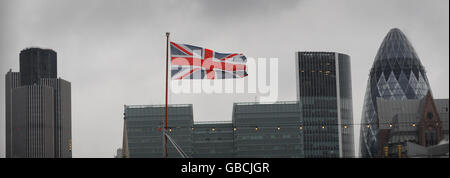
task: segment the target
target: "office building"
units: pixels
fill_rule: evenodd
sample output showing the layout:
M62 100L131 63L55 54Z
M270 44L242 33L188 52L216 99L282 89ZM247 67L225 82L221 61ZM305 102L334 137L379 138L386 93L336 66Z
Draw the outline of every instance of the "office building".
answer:
M129 158L161 158L165 157L164 152L164 141L163 137L165 114L165 106L161 105L147 105L143 106L137 105L126 105L124 109L124 116L126 127L125 126L126 131L124 134L124 151ZM193 110L192 105L169 105L168 110L168 133L176 142L188 155L192 155L192 144ZM176 158L180 157L173 145L168 142L168 158Z
M11 158L21 157L22 158L47 158L51 157L62 158L68 158L72 157L71 128L71 83L57 77L56 68L56 54L53 50L36 48L29 48L21 51L20 56L20 72L13 72L10 70L6 75L6 157Z
M175 141L190 157L197 158L293 158L304 157L303 152L303 142L302 129L303 129L298 102L280 102L272 104L252 103L235 103L233 109L233 118L231 122L193 122L192 105L169 105L168 112L168 116L169 134ZM125 125L124 142L123 149L125 157L136 158L158 158L164 156L163 139L162 133L164 124L164 106L160 105L150 105L146 106L125 106ZM169 147L169 157L180 157L171 143L168 143Z
M235 103L233 109L233 119L232 117L234 136L234 156L238 158L300 158L304 157L304 145L303 138L304 128L301 116L300 107L298 102L278 102L269 104L259 103Z
M379 49L369 75L364 102L361 121L360 146L361 156L366 158L379 157L383 156L382 146L379 141L380 128L384 123L380 123L379 118L379 109L377 105L377 99L380 98L387 100L401 100L422 99L430 91L430 87L425 70L420 60L413 47L405 35L398 29L392 29L384 39Z
M234 137L233 130L234 128L232 122L197 122L192 126L193 132L193 153L192 157L197 158L230 158L234 157Z
M352 97L351 74L351 69L350 58L348 55L331 52L298 52L296 55L296 63L295 68L297 80L297 96L302 114L304 138L304 151L305 157L312 158L324 158L354 157L354 145Z

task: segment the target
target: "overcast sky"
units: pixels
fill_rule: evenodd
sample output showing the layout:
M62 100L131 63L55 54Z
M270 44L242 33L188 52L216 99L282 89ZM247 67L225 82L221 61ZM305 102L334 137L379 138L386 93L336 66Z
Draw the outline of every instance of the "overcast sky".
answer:
M345 53L351 56L353 88L354 122L360 123L362 106L368 74L377 51L384 37L391 28L398 27L409 37L427 71L433 93L436 98L449 98L449 0L286 0L280 1L258 0L164 0L158 1L140 0L0 0L0 72L1 76L0 89L0 158L5 156L5 96L4 75L11 68L15 71L19 71L19 53L24 48L32 46L54 49L58 54L58 76L72 83L72 113L73 157L113 157L116 149L121 147L123 120L123 104L164 104L165 31L170 31L172 41L206 47L222 52L241 52L250 57L279 58L279 100L296 100L294 65L295 51L332 51ZM256 95L234 94L194 95L179 95L171 94L169 103L193 103L195 121L230 121L233 102L253 101ZM355 128L356 147L359 153L359 127Z

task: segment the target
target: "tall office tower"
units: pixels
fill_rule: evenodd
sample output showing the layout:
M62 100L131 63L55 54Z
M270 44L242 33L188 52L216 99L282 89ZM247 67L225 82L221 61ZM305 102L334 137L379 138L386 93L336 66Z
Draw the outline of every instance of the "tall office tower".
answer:
M348 55L331 52L298 52L296 55L297 96L300 103L304 125L304 133L305 157L319 158L324 157L328 158L333 157L354 157L354 143L352 107L352 98L351 75L350 57Z
M277 103L268 104L258 103L235 103L233 109L233 116L232 120L234 127L234 152L236 158L300 158L304 157L303 146L303 129L304 127L301 118L301 114L300 107L298 102L279 102Z
M125 129L124 138L123 152L127 154L127 157L134 158L160 158L164 157L164 142L162 134L164 130L165 110L165 106L161 105L148 105L144 106L126 105L124 109ZM169 105L168 112L168 133L183 150L187 154L191 156L192 154L192 137L193 115L193 110L192 105ZM175 147L168 142L168 157L173 158L179 158L180 156Z
M56 77L56 52L46 49L32 48L21 51L20 58L20 73L9 71L6 75L6 153L7 158L24 157L48 157L65 158L72 157L71 148L71 83Z
M360 151L362 157L382 157L382 152L378 140L380 123L378 115L377 98L382 98L388 100L422 99L430 91L430 86L424 69L417 54L405 35L398 29L392 29L384 39L375 58L373 65L370 71L364 102L361 121Z

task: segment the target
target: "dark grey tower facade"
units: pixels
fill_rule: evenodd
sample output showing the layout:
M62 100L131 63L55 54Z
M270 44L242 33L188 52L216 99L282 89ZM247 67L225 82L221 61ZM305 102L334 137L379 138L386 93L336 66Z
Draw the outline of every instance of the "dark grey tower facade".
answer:
M9 71L6 75L6 157L11 158L19 157L32 158L48 157L65 158L72 158L71 143L71 83L57 77L56 60L56 52L46 49L30 48L22 51L20 55L20 73Z
M37 85L28 85L30 86L25 86L14 89L12 93L12 109L13 116L12 125L12 157L17 158L54 158L54 135L53 131L55 126L54 123L54 107L53 89L49 87Z
M49 78L40 79L39 84L43 86L47 86L53 89L54 105L54 137L55 157L60 158L68 158L72 157L71 144L72 137L71 132L71 83L65 80L58 78L59 79Z
M57 55L55 51L49 49L31 48L27 48L29 49L22 50L20 54L20 63L21 81L21 85L31 85L39 82L40 78L57 78Z
M6 157L8 158L12 157L12 93L13 89L18 88L20 85L20 73L18 72L12 72L11 70L6 74L5 87L5 98L6 104L5 102L6 112L6 121L5 125L6 135L5 133L6 139L6 150Z
M354 157L354 141L352 101L351 73L350 58L348 55L331 52L298 52L296 56L297 96L300 103L304 125L304 133L305 157L310 157L317 158L324 157L328 158L333 157Z

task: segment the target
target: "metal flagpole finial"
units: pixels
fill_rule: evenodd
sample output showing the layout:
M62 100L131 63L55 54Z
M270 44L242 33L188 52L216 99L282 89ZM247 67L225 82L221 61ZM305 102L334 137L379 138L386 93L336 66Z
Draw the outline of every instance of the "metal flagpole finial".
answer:
M171 32L166 32L166 36L169 37L170 33Z

